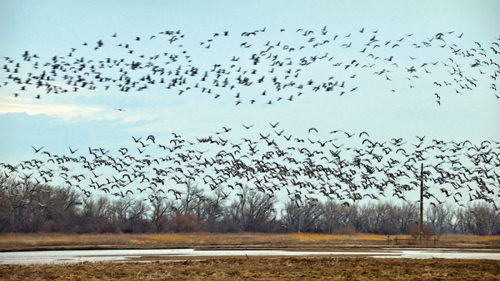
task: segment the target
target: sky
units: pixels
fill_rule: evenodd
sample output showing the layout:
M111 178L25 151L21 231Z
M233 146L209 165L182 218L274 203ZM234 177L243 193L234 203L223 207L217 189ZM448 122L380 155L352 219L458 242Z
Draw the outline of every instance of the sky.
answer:
M109 91L81 89L77 94L57 95L42 95L42 99L34 99L36 91L14 98L12 85L0 87L0 162L14 163L33 157L33 147L43 147L50 151L67 153L68 146L84 150L88 146L116 148L132 143L131 136L146 136L150 134L165 140L174 132L193 137L215 133L223 127L241 128L241 124L254 124L256 129L269 129L269 122L280 122L280 127L292 134L302 135L312 126L323 132L336 129L356 132L368 131L373 138L382 140L397 137L413 138L417 135L446 140L470 140L500 139L500 101L489 88L489 82L479 77L478 87L462 95L454 94L453 90L442 90L439 106L434 96L437 87L429 81L445 80L445 73L436 73L426 82L415 81L415 88L409 88L403 72L393 73L397 92L389 92L392 86L368 76L356 81L357 91L345 96L322 93L315 95L307 93L291 102L268 105L264 102L235 104L229 93L216 100L193 92L177 96L177 91L158 88L125 94L115 89ZM476 41L488 46L500 36L500 1L494 1L300 1L290 0L260 1L12 1L0 0L0 56L21 60L25 50L38 54L44 61L55 55L64 56L74 47L78 55L97 60L122 54L113 44L120 42L132 42L138 35L143 39L137 48L146 55L171 51L174 46L163 41L145 42L145 38L164 30L181 30L185 37L183 43L194 61L207 68L218 61L227 61L235 54L245 59L250 55L237 46L248 39L238 35L243 32L266 28L266 33L255 37L255 45L271 40L296 45L303 43L295 30L314 30L317 34L325 25L330 35L339 34L340 38L352 34L352 43L360 45L366 41L356 38L363 27L367 33L376 31L379 37L393 40L409 34L415 42L427 40L440 32L454 31L453 37L463 33L458 45L464 49L473 47ZM397 52L408 63L413 54L423 61L445 60L444 54L434 48L431 52L416 50L407 44ZM211 49L201 48L199 42L212 38L214 33L229 31L228 44L218 44L215 40ZM327 51L339 60L361 56L337 47ZM326 76L331 70L324 65L310 70L310 77ZM83 41L92 44L102 39L106 45L97 52L82 46ZM256 89L241 89L241 95L250 99ZM0 71L0 83L5 81L5 72ZM381 56L388 57L392 53L382 52ZM110 37L115 33L119 34L117 39Z

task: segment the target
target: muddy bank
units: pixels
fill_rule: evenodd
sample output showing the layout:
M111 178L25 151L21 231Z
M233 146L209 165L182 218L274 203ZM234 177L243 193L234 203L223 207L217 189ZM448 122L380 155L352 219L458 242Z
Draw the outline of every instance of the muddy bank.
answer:
M54 265L0 265L0 280L7 280L466 280L500 280L500 261L492 260L421 259L395 259L391 258L379 259L360 257L264 257L246 256L244 257L230 257L208 258L201 260L197 258L189 258L185 261L142 263L137 262L127 263L89 263Z

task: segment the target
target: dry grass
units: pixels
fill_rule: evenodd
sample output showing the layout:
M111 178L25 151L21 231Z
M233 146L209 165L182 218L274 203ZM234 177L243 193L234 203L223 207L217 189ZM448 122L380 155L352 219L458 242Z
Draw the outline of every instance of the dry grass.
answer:
M435 259L422 260L400 259L378 259L362 257L342 257L325 256L321 257L228 257L206 258L192 257L180 262L164 261L180 257L162 257L163 262L140 263L141 259L125 263L88 263L68 265L0 265L0 280L185 280L371 280L500 280L500 261L486 260L457 260ZM486 248L500 249L500 236L442 235L436 243L433 239L419 244L408 235L391 236L388 244L388 236L368 234L340 235L308 234L303 233L285 234L241 233L214 234L210 233L162 234L40 234L0 234L0 250L71 249L136 248L186 248L211 249L275 249L324 250L359 248L372 248L392 246L401 247L430 246L441 247ZM397 244L393 241L398 238Z
M190 260L178 262L128 263L88 263L69 265L33 265L29 266L7 265L0 265L0 280L6 280L371 280L500 280L500 261L484 260L456 260L436 259L422 260L400 259L379 259L355 257L242 257L227 257L225 258L210 258L202 261Z
M156 234L48 234L39 233L35 234L0 234L0 251L56 249L99 249L122 248L185 248L210 249L319 249L352 248L371 248L392 246L399 247L416 247L420 246L431 247L489 248L500 249L500 236L447 235L419 242L408 235L387 236L383 235L365 234L341 235L313 234L300 233L286 234L240 233L215 234L211 233L194 233L176 234L172 233Z

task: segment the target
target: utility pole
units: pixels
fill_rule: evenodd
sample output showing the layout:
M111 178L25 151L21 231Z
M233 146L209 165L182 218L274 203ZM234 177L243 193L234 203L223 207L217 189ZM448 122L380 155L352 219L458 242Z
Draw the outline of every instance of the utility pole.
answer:
M421 176L420 201L420 225L419 229L420 235L420 240L422 241L424 231L423 224L423 197L424 183L423 164L422 162L421 164Z

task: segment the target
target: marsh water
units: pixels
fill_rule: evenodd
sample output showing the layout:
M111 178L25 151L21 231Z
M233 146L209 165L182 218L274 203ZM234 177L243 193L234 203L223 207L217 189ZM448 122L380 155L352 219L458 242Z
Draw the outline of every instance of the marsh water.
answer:
M0 252L0 264L50 264L92 262L112 261L116 262L139 261L145 262L156 261L178 261L188 257L197 257L201 258L206 257L239 256L315 256L319 255L336 256L362 256L378 258L405 258L426 259L435 258L458 259L481 259L500 260L500 253L498 250L476 249L452 249L436 248L420 249L382 248L383 249L351 251L297 251L275 250L206 250L184 249L128 249L106 250L74 250L50 251Z

